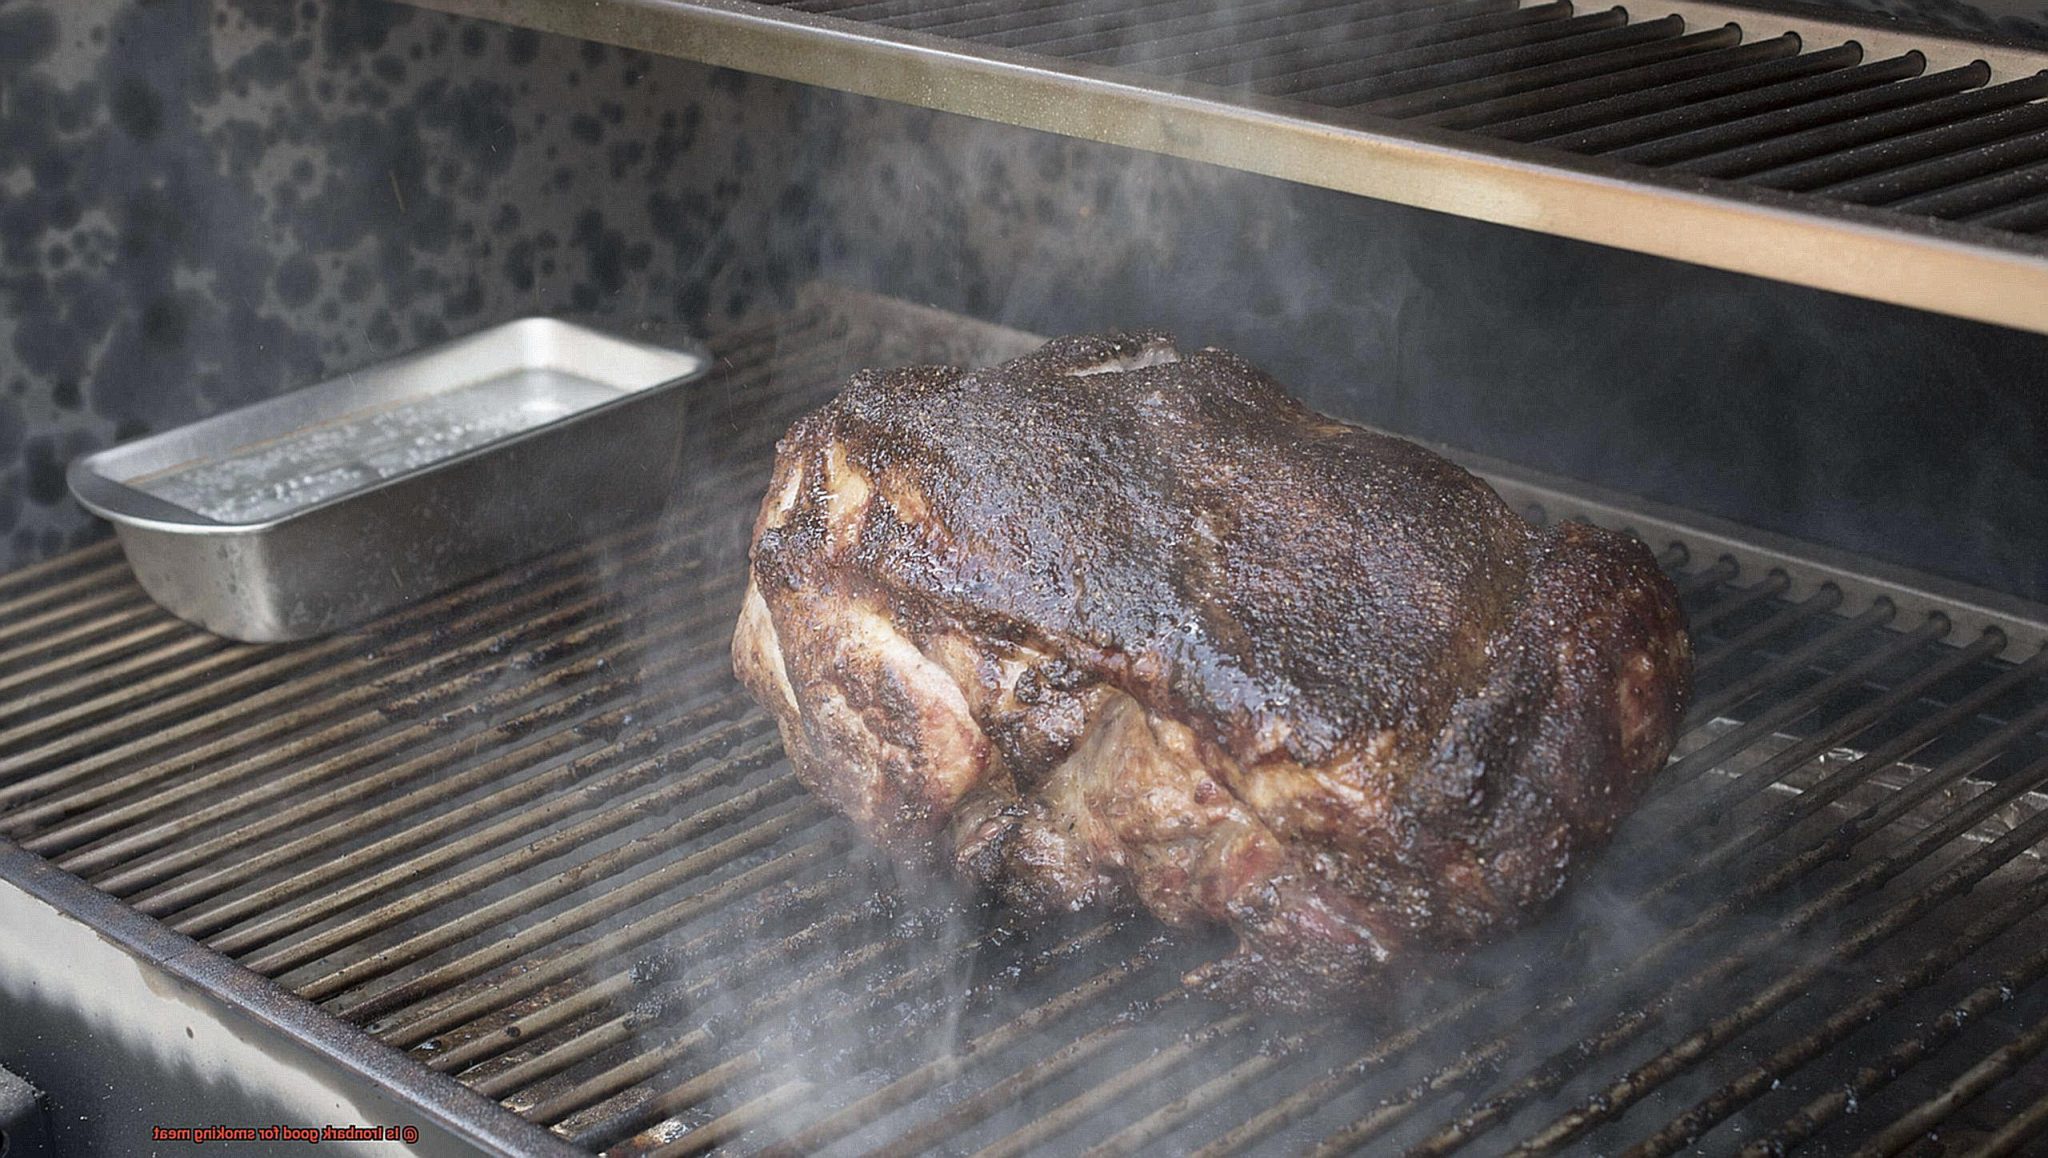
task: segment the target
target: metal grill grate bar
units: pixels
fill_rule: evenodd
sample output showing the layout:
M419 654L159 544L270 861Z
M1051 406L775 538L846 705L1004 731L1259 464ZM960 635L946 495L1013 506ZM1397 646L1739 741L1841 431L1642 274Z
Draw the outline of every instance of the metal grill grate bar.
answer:
M1897 716L1928 691L2003 649L2006 642L2000 633L1988 630L1973 644L1959 649L1939 663L1931 664L1904 681L1748 771L1734 777L1686 805L1707 815L1718 816L1741 801L1780 783L1786 773L1843 744L1874 725ZM1936 717L1937 725L1917 734L1922 742L1931 739L1967 715L1968 709ZM2030 674L2026 668L2014 669L2012 684L1988 683L1979 703L1989 702ZM1830 802L1824 801L1786 814L1794 821ZM1802 698L1809 712L1818 706L1818 698L1810 692ZM1898 746L1901 757L1913 751L1912 740ZM1681 758L1680 763L1701 762L1697 751ZM1819 796L1818 789L1809 789L1801 795L1806 799ZM1754 733L1762 731L1745 724L1739 732ZM1878 767L1890 761L1881 759L1871 762ZM2043 660L2037 657L2035 675Z
M1149 974L1158 962L1152 955L1139 954L1102 971L991 1032L978 1037L958 1053L928 1063L799 1134L786 1145L770 1151L786 1157L815 1149L965 1074L974 1060L995 1055L1053 1024L1112 997L1126 985ZM1028 1070L1012 1074L954 1108L952 1118L937 1118L897 1140L905 1150L914 1151L940 1143L956 1131L956 1121L984 1117L990 1107L1006 1104L1025 1088L1085 1061L1130 1025L1127 1020L1082 1033ZM1181 989L1162 990L1139 1007L1148 1010L1181 999Z
M1897 1154L1923 1139L1960 1106L1976 1099L2032 1058L2048 1049L2048 1021L2044 1021L1982 1060L1918 1110L1895 1123L1856 1153L1871 1156ZM2048 1099L2043 1099L2009 1121L2003 1129L1970 1154L1977 1155L2000 1155L2020 1152L2022 1146L2048 1126Z
M1548 1153L1580 1137L1594 1125L1616 1116L1715 1048L1731 1040L1769 1014L1797 998L1834 968L1861 955L1965 891L2048 836L2048 813L2041 813L1942 875L1910 899L1842 940L1827 962L1798 967L1782 975L1737 1010L1688 1035L1681 1042L1629 1072L1602 1091L1516 1147L1514 1154ZM1916 846L1924 855L1967 829L1991 810L1971 808L1933 831ZM1555 1088L1564 1075L1541 1072L1522 1090L1494 1099L1487 1108ZM2029 770L2022 779L2027 787L2048 776L2048 760ZM2048 897L2038 882L2026 895L2031 910ZM1919 861L1918 855L1903 865L1886 865L1886 879ZM1801 910L1817 919L1829 911L1815 904ZM1616 1035L1633 1033L1624 1024Z
M435 849L396 868L395 879L408 879L567 816L576 798L606 799L641 788L667 770L761 733L763 721L732 721L751 703L728 693L600 748L441 814L429 813L438 799L507 780L512 772L561 755L596 736L628 733L631 716L656 714L652 701L611 709L527 746L515 746L446 781L398 797L343 824L333 824L253 855L223 862L216 846L198 846L192 852L214 867L128 899L130 904L153 916L179 915L171 926L198 938L264 911L271 915L264 923L218 941L222 951L239 951L291 932L323 915L317 908L285 908L285 904L346 873L346 867L329 862L215 906L194 906L268 872L309 862L313 854L399 820L430 814L430 818L361 848L360 857L372 863L429 843ZM453 843L445 835L496 815L505 819ZM522 804L562 789L575 789L575 795L558 795L534 810L515 812ZM613 772L615 764L657 748L664 750L663 760L644 760ZM129 881L118 874L95 882L117 895ZM158 865L146 862L132 870L136 877L165 875ZM354 889L324 895L324 905L354 899ZM362 883L359 890L375 891L376 883ZM567 712L583 707L569 700Z
M600 980L564 998L513 1018L498 1032L482 1034L433 1054L426 1064L439 1071L454 1072L482 1066L517 1049L521 1044L595 1015L651 1003L657 1007L666 999L659 993L636 1003L646 986L667 984L673 980L674 967L657 967L649 958L618 967ZM764 934L777 925L763 918L750 923L749 930L768 943L761 951L722 965L707 978L713 986L767 954L794 955L804 942L844 935L876 917L874 904L837 910L779 941ZM815 881L781 887L771 908L788 921L837 899L837 894L828 881ZM737 943L739 933L723 927L692 935L669 959L692 960L717 953L720 945ZM651 1017L642 1008L611 1019L601 1025L632 1028ZM582 1034L550 1048L550 1053L582 1040Z
M233 829L171 849L129 860L123 867L92 879L103 890L125 897L140 910L160 916L289 861L456 798L474 788L498 782L511 765L501 758L460 768L469 759L462 747L436 746L382 770L305 797L273 814L272 824L293 832L388 789L444 771L450 772L393 801L323 824L285 846L248 856L238 855L258 842L258 835L246 829ZM498 750L515 746L526 734L568 723L519 753L525 759L561 755L588 742L592 735L625 730L627 718L659 707L647 699L630 708L610 708L594 718L578 718L636 688L635 679L605 681L562 698L549 699L470 737L468 747ZM562 668L564 683L600 673L611 663L631 655L628 647L616 646ZM537 691L554 690L555 684L529 684L508 693L494 693L463 711L483 718L494 708L513 706ZM677 675L677 662L687 659L702 666L717 662L701 644L673 660L666 657L647 666L647 676ZM323 777L303 771L286 774L270 784L280 795L318 787ZM205 875L141 897L136 891L208 864L215 866ZM178 831L235 811L215 805L178 818ZM184 833L172 830L163 840L148 840L146 828L134 838L138 849L167 843Z
M1608 1022L1569 1051L1554 1055L1525 1077L1478 1104L1424 1143L1424 1153L1441 1154L1459 1148L1533 1098L1554 1092L1583 1065L1631 1041L1658 1023L1680 994L1695 994L1739 974L1762 946L1752 945L1749 953L1730 955L1674 985L1668 982L1654 997ZM1727 1041L1802 992L1826 971L1827 965L1798 968L1767 988L1736 1012L1694 1033L1650 1063L1640 1066L1515 1148L1518 1153L1545 1153L1579 1138L1590 1126L1620 1113L1710 1049ZM2048 815L2017 836L2011 834L1836 946L1828 964L1850 960L1969 887L2048 834ZM1377 1137L1415 1111L1427 1097L1454 1086L1506 1056L1520 1041L1519 1033L1501 1034L1380 1104L1378 1109L1327 1139L1318 1154L1344 1153ZM1924 839L1915 846L1920 855L1887 857L1802 907L1766 935L1777 941L1838 913L1844 905L1912 867L1942 842ZM1669 940L1655 951L1658 957L1679 947ZM1717 906L1716 919L1733 915L1733 906Z
M1926 60L1918 52L1861 64L1862 49L1854 43L1745 70L1755 77L1722 93L1702 92L1700 100L1638 114L1615 105L1631 115L1609 120L1604 109L1587 108L1585 121L1570 115L1578 110L1486 127L1487 132L1516 140L1534 140L1579 152L1602 153L1636 146L1640 154L1615 154L1645 160L1671 160L1834 118L1834 111L1817 103L1840 94L1865 93L1882 85L1882 95L1864 95L1863 101L1898 103L1913 98L1913 92L1893 83L1921 76ZM1979 86L1988 79L1988 69L1964 70Z
M1279 37L1290 39L1301 36L1352 38L1363 27L1371 36L1388 29L1441 27L1470 9L1446 5L1367 12L1356 7L1325 4L1306 6L1286 0L1267 0L1235 6L1225 13L1212 5L1183 4L1171 14L1147 19L1124 31L1134 32L1105 45L1101 35L1085 32L1035 43L1033 49L1068 59L1108 63L1122 60L1137 64L1168 59L1175 55ZM1477 0L1484 10L1497 12L1514 7L1495 0Z
M1774 569L1769 575L1744 587L1727 588L1725 596L1707 605L1689 618L1688 624L1697 635L1717 631L1729 620L1768 600L1777 600L1791 587L1790 577L1783 571ZM1724 585L1737 577L1735 572L1716 582Z
M10 616L20 613L24 608L38 606L61 597L50 595L51 590L73 591L81 589L68 585L78 576L90 572L99 576L101 581L128 574L126 564L121 560L119 544L110 538L0 575L0 611Z
M1875 671L1921 649L1924 645L1945 638L1951 627L1945 616L1929 615L1918 628L1867 653L1797 693L1785 696L1703 747L1668 765L1659 782L1671 788L1687 784L1710 771L1726 758L1818 710L1830 696L1861 681ZM1803 664L1828 641L1824 636L1809 652L1793 653L1767 671L1792 670ZM1888 614L1861 626L1872 627L1889 619ZM1734 694L1720 698L1731 704L1740 701Z
M39 770L42 774L0 785L0 807L33 797L47 801L50 789L79 781L123 763L154 756L173 745L246 718L259 709L282 711L315 684L291 677L310 673L322 678L364 681L328 698L329 705L365 701L403 686L388 673L394 660L423 653L425 658L402 670L416 676L454 662L429 626L438 612L445 617L453 608L432 604L413 609L414 633L395 639L387 651L371 657L345 655L350 645L333 641L301 649L275 649L264 659L221 676L215 669L263 652L224 652L220 664L192 664L170 677L111 690L85 704L0 733L0 751L52 733L62 733L38 746L0 756L0 780ZM471 633L508 619L524 634L536 629L526 616L538 606L587 586L587 579L572 576L460 616L450 630ZM76 793L60 809L46 804L10 813L3 830L13 836L51 815L120 795L123 789ZM237 742L246 743L292 726L295 717L279 714L245 730ZM505 587L526 588L527 575L503 579ZM90 716L102 719L100 723L67 731ZM491 641L470 645L487 653ZM134 776L151 779L148 766ZM594 596L576 610L596 606ZM191 708L204 709L200 715L183 715ZM216 740L213 750L231 746Z
M1880 1091L1959 1034L1967 1022L1993 1014L2048 973L2048 949L2042 949L1999 976L1993 983L1980 986L1939 1016L1926 1029L1894 1046L1879 1062L1859 1069L1849 1083L1810 1101L1769 1135L1751 1142L1740 1152L1743 1158L1756 1158L1789 1152L1844 1115L1854 1113L1859 1101ZM1940 1110L1918 1117L1911 1115L1899 1120L1891 1134L1912 1144L1969 1098L1950 1096L1937 1099ZM1999 1079L2048 1045L2048 1022L2028 1032L2027 1041L2034 1048L2015 1051L2003 1064L1985 1068L1986 1079L1971 1083L1980 1094L1997 1080L1988 1076L2000 1068ZM1773 1059L1772 1070L1795 1064L1791 1059Z
M1997 225L1997 227L2023 231L2038 231L2048 230L2048 193L2031 197L2006 207L1985 213L1973 219L1981 224Z
M8 697L0 721L11 721L33 716L98 683L135 681L141 674L224 648L226 643L209 636L194 636L154 616L138 612L139 626L71 650L65 647L72 641L61 636L52 638L46 645L59 651L45 662L22 667L0 680L0 696ZM139 654L131 654L159 640L168 642Z
M864 1002L838 1004L810 1025L813 1032L886 1007L893 997L946 971L951 964L932 957L906 969L899 960L907 941L920 937L916 919L848 952L827 955L812 932L832 922L822 922L774 947L774 953L795 956L800 940L811 937L814 951L797 972L797 982L763 994L758 986L715 975L689 988L682 998L701 999L720 986L748 1003L743 1018L756 1023L779 1019L797 1003L816 998L821 990L849 987L849 978L861 973L877 974L877 964L887 962L886 981ZM657 1076L676 1062L714 1043L714 1034L694 1028L656 1050L646 1051L605 1069L569 1089L534 1104L525 1112L531 1120L559 1124L635 1085ZM582 1130L587 1137L620 1138L671 1110L703 1101L708 1095L746 1081L769 1065L759 1049L748 1049L621 1113L609 1115ZM501 1087L523 1086L536 1072L561 1066L566 1060L544 1054L525 1063L532 1071L505 1070ZM631 1041L630 1029L621 1018L593 1032ZM693 1132L699 1142L724 1136L708 1123ZM740 973L771 958L765 953L737 963L733 972ZM945 910L924 910L924 920L943 920ZM859 914L870 921L879 918L880 912ZM574 1038L557 1050L578 1044Z
M52 629L68 620L79 619L92 612L112 612L100 618L70 627L71 639L91 631L104 630L105 625L119 622L146 606L146 600L137 586L126 584L40 611L34 611L0 624L0 663L14 663L26 658L34 658L54 634Z
M336 1013L350 1020L363 1020L411 1005L537 948L557 943L604 918L661 894L671 885L687 882L819 824L827 814L815 801L807 800L740 829L706 850L663 864L660 869L627 882L608 885L606 891L558 915L491 942L423 977L340 1004ZM502 903L484 906L438 929L414 936L392 951L294 987L313 1000L355 990L403 965L532 911L537 904L571 894L581 877L566 874L532 886ZM706 833L719 832L757 814L763 805L779 803L796 794L793 781L744 793L699 814L654 839L644 839L587 863L592 874L605 877ZM766 761L770 754L759 749L748 756Z
M820 943L855 932L861 925L881 920L880 905L859 910L837 912L780 941L700 976L676 993L654 993L649 999L657 1003L672 1000L701 1001L722 989L740 989L751 969L761 969L779 959L795 959L815 953ZM601 1054L612 1047L631 1044L637 1026L650 1018L643 1012L633 1011L608 1019L510 1067L496 1070L476 1080L476 1088L495 1097L530 1089L537 1082ZM577 1110L593 1105L656 1073L671 1058L647 1053L635 1059L632 1069L607 1068L601 1092L585 1094L572 1101ZM806 970L806 977L839 979L866 964L891 947L885 937L874 940L816 971ZM912 983L944 967L934 958L904 977ZM553 1121L565 1120L573 1111L565 1107L534 1115ZM524 1026L548 1024L530 1014L519 1022ZM709 1036L693 1030L689 1036L698 1043L709 1040ZM630 984L631 974L621 974L619 984ZM577 1089L592 1088L589 1081Z
M1096 35L1110 35L1138 24L1148 15L1147 9L1180 10L1186 0L1149 0L1140 4L1107 8L1078 2L998 11L994 14L967 20L947 18L922 25L920 30L952 37L965 37L1013 48L1027 47L1040 41L1064 37L1083 27Z
M1424 45L1461 41L1474 37L1565 20L1575 11L1570 0L1553 0L1519 8L1510 0L1462 0L1437 7L1369 13L1356 8L1283 15L1147 43L1140 48L1082 48L1067 57L1082 62L1124 65L1152 73L1224 85L1249 85L1297 71Z
M1882 175L1901 168L1911 171L1932 160L1963 149L1973 150L1959 164L1970 165L1973 158L1990 157L1996 165L1996 148L2013 136L2048 125L2048 104L2027 103L1988 114L1754 174L1750 179L1781 188L1812 189L1846 200L1868 195L1881 199L1886 194ZM2042 77L2043 87L2048 89L2048 76ZM1869 176L1876 181L1852 179Z
M1905 204L1909 200L1931 214L1945 216L2001 203L2012 196L2048 185L2048 165L2039 164L2048 154L2048 131L2036 131L1994 142L1987 146L1900 166L1870 176L1823 187L1825 195L1867 203Z
M1630 1150L1627 1158L1658 1158L1682 1150L1701 1134L1769 1091L1776 1084L1900 1003L1914 991L1925 988L2027 918L2034 916L2048 899L2048 883L2038 882L1969 926L1960 935L1904 972L1892 975L1859 998L1835 1010L1817 1030L1760 1062ZM2004 983L2018 988L2032 982L2048 969L2048 953L2037 953L2031 963ZM1987 1013L1995 990L1978 989L1960 1008L1980 1007ZM1923 1046L1929 1039L1924 1036L1915 1042Z
M1849 46L1799 56L1800 41L1789 32L1778 37L1561 84L1418 116L1420 122L1454 128L1486 127L1488 135L1526 141L1569 128L1632 116L1667 112L1719 94L1751 91L1768 82L1857 63L1861 47Z
M1742 31L1733 23L1687 35L1677 35L1683 22L1664 27L1653 24L1635 25L1615 33L1608 48L1579 57L1430 88L1417 93L1403 93L1357 105L1358 110L1378 115L1409 117L1510 95L1537 92L1597 78L1618 86L1620 77L1633 73L1640 77L1658 64L1692 55L1730 49L1741 43Z
M614 642L564 664L546 664L546 653L574 654L595 643L616 640L625 630L624 620L613 619L591 624L407 696L396 704L351 716L279 746L109 808L21 840L24 846L51 856L66 869L87 877L155 850L211 822L227 819L431 741L472 721L568 688L602 672L610 662L633 657L640 643ZM458 759L461 753L443 748L439 757L356 779L315 806L303 806L302 816L319 816L412 773L436 769ZM159 821L165 811L221 788L260 779L230 796ZM540 666L543 674L510 689L488 691L521 667ZM135 864L123 878L123 885L149 880L156 866ZM677 582L674 589L685 598L724 593L716 586L704 589ZM444 707L449 709L422 721L372 735L392 723ZM706 626L714 613L703 611L677 625L683 629ZM498 727L508 735L545 717L534 716ZM193 854L163 862L172 867L191 867ZM129 797L118 779L107 786L107 792ZM50 808L67 809L71 798L60 798ZM279 770L288 761L299 763L290 773ZM333 753L307 762L308 752ZM482 649L504 651L496 639ZM100 838L85 848L77 848L88 836ZM652 579L674 578L654 571Z
M1915 106L1982 87L1991 79L1991 70L1980 62L1923 76L1923 59L1909 55L1708 103L1667 125L1624 123L1563 138L1550 143L1642 163L1671 164L1698 159L1701 164L1725 164L1734 172L1747 155L1736 151L1746 146L1794 156L1829 147L1827 135L1870 115ZM1803 131L1815 134L1803 140L1795 137Z
M1583 1063L1628 1042L1656 1023L1680 992L1696 992L1741 970L1750 960L1740 955L1725 958L1618 1018L1568 1053L1555 1056L1518 1084L1480 1104L1424 1144L1424 1153L1445 1153L1459 1147L1533 1097L1555 1091ZM1528 1152L1543 1152L1577 1138L1591 1124L1624 1109L1704 1052L1802 992L1824 970L1815 967L1797 972L1799 987L1773 985L1735 1016L1721 1020L1660 1057L1657 1065L1640 1068L1523 1145ZM1496 1038L1410 1088L1401 1098L1384 1100L1378 1110L1326 1141L1324 1152L1346 1151L1379 1135L1417 1107L1423 1097L1449 1087L1505 1054L1517 1041L1512 1032ZM1852 955L1896 932L2040 839L2037 832L2003 842L1972 859L1969 872L1952 873L1837 948L1837 954ZM1921 855L1888 857L1804 907L1773 931L1779 937L1833 915L1846 902L1875 888L1914 865L1941 842L1923 839L1916 847ZM1713 909L1689 930L1735 914L1737 906L1724 904ZM1659 958L1679 947L1669 940L1652 952Z
M2012 126L2013 117L2029 123L2036 114L2027 112L2030 102L2048 94L2048 75L1940 97L1847 120L1837 121L1781 137L1688 160L1674 166L1685 171L1720 177L1769 178L1774 187L1805 188L1870 171L1898 154L1893 143L1917 133L1945 135L1952 126L1972 124L1963 136L1991 133L1987 140L2028 126L2024 123ZM1987 122L1988 116L2005 116L2005 121Z
M1790 606L1733 641L1727 646L1700 657L1695 666L1696 697L1687 714L1687 725L1698 726L1757 695L1787 677L1800 673L1818 656L1864 634L1867 630L1887 625L1897 611L1889 601L1878 601L1854 620L1834 623L1824 634L1774 658L1742 678L1717 687L1722 666L1753 657L1754 648L1831 612L1842 601L1840 590L1829 585L1799 604Z
M663 721L595 752L555 766L549 772L513 784L476 802L475 808L413 825L362 849L365 862L390 864L389 869L289 908L284 904L347 875L347 866L332 862L312 867L248 895L181 915L172 926L195 936L204 936L261 913L265 919L211 938L210 945L227 953L243 953L322 920L346 906L458 862L481 851L503 846L581 811L592 800L612 799L639 790L674 768L762 733L764 727L736 724L712 713L687 712L673 721ZM250 865L252 871L304 861L325 842L282 846L268 865ZM552 755L548 748L519 750L481 767L496 772ZM137 900L147 911L176 912L186 895L174 889ZM497 822L450 841L474 815L500 816ZM208 894L217 877L191 880L189 890ZM413 857L393 862L387 859L422 844L432 846ZM635 759L657 749L663 750L659 758ZM542 802L531 808L520 807L537 798Z
M323 934L250 957L245 963L255 971L274 974L300 967L358 940L363 934L395 926L400 918L421 913L448 901L467 897L479 886L551 860L644 815L646 810L728 782L760 768L771 758L771 745L758 741L716 765L710 773L681 779L650 796L632 799L628 806L602 813L452 879L437 888L408 895ZM473 933L576 890L582 880L563 876L547 879L499 901L468 912L347 969L295 987L314 1001L345 990L464 939ZM587 863L589 875L603 877L750 814L759 806L788 798L794 785L784 781L774 790L757 789L726 801L663 833L661 839L642 838ZM808 814L781 814L742 845L751 848L813 818Z
M20 592L0 602L0 622L8 625L0 630L0 641L21 638L32 634L27 628L78 615L82 611L95 609L107 593L104 589L128 589L129 571L117 558L88 569L74 564L57 573L80 572L43 587L10 587ZM39 617L24 624L19 617L31 615ZM106 553L104 549L94 552L95 558L103 558Z
M417 662L333 693L297 710L286 710L180 754L181 760L154 759L131 772L22 808L9 818L7 829L25 848L48 856L67 852L128 823L154 816L164 806L255 777L297 758L361 741L394 720L421 713L483 689L517 666L543 664L557 648L571 649L618 634L621 622L582 623L607 597L593 591L545 613L529 616L505 633L481 636L455 648L434 651ZM149 733L111 750L75 762L66 769L74 778L151 755L202 730L246 718L255 707L276 707L300 689L264 692L209 713L202 721ZM213 772L160 788L154 797L136 798L140 787L171 778L194 762L253 747L259 751ZM89 873L142 846L111 844L62 857L60 864L74 872ZM535 600L513 599L478 617L457 621L462 628L491 627L502 618L536 610ZM337 721L277 746L258 747L299 728L309 717L315 722L339 716ZM348 747L331 759L347 761L384 755L387 748ZM67 821L60 818L106 803L113 805ZM527 646L504 658L508 642ZM436 730L428 723L408 730L415 734ZM446 674L450 677L422 688L423 681Z
M568 978L662 937L694 917L760 892L849 847L852 841L834 837L802 845L700 893L692 894L663 910L548 959L514 977L497 979L442 1006L405 1011L387 1017L374 1028L379 1037L403 1046L418 1045L484 1015L500 1010L509 1002L534 995L552 983Z
M1563 21L1441 46L1420 48L1379 57L1365 70L1349 62L1339 69L1306 72L1287 77L1285 83L1261 86L1275 94L1336 107L1362 106L1369 102L1477 80L1492 80L1544 65L1573 60L1592 54L1678 36L1684 23L1674 18L1642 24L1629 24L1625 9L1617 7Z
M1892 208L1946 218L1964 218L1988 213L2035 195L2048 193L2048 161L2036 161L1947 188L1908 197L1893 203Z

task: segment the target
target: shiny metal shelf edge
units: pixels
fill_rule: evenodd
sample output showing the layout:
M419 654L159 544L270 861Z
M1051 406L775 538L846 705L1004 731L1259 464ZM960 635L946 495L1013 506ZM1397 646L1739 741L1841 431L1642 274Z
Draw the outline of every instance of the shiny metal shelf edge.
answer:
M1362 115L1338 124L1305 116L1300 106L959 41L866 25L738 0L599 0L571 6L521 0L407 0L415 5L1103 143L1146 150L1512 227L1893 304L2048 334L2048 244L1998 232L1580 157ZM1635 14L1680 12L1694 28L1738 18L1753 39L1784 28L1804 28L1816 45L1841 32L1870 42L1926 44L1931 60L1964 52L1963 44L1707 5L1662 3ZM2004 75L2035 62L2032 53L1988 46L1975 53Z

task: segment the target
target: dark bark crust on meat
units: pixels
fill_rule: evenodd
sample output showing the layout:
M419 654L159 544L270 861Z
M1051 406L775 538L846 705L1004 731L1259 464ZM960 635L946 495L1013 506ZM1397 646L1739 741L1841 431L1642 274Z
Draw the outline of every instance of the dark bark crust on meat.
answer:
M1172 924L1228 923L1242 949L1197 980L1233 994L1300 1005L1440 950L1457 950L1513 923L1560 889L1576 856L1603 841L1668 754L1689 689L1689 647L1673 590L1639 542L1587 526L1531 527L1470 473L1415 445L1316 415L1236 356L1212 349L1181 356L1162 334L1061 339L1000 368L925 367L857 374L834 402L798 421L778 447L777 473L755 529L750 596L734 645L738 673L777 717L798 774L879 841L907 856L942 858L1017 906L1049 910L1135 899Z

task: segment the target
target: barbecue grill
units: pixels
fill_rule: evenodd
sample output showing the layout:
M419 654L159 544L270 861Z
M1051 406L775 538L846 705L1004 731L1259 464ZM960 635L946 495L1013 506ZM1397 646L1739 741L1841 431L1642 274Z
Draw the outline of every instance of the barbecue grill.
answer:
M1231 1009L1187 993L1178 978L1226 946L1126 916L1023 925L885 862L795 783L770 721L734 683L727 658L749 529L779 433L860 366L996 360L1032 347L1033 335L884 295L820 283L709 335L717 370L692 388L685 478L662 517L499 571L324 641L246 646L208 635L154 606L107 542L0 576L0 923L0 994L31 1042L15 1052L54 1068L78 1035L169 1067L209 1097L203 1126L408 1125L436 1152L671 1154L1035 1153L2018 1154L2048 1134L2048 869L2048 609L2020 598L1445 447L1534 520L1583 519L1642 537L1678 584L1696 643L1697 694L1671 767L1588 873L1537 924L1437 975L1399 979L1367 1008L1317 1019ZM547 6L448 0L429 5L1273 174L1443 211L2048 332L2040 68L2028 51L1707 6L1579 13L1566 5L1250 3L1219 28L1208 5L654 3Z
M517 1115L584 1149L660 1153L902 1149L1265 1152L1372 1146L1682 1151L1700 1134L1724 1146L1912 1144L1931 1131L1997 1147L2043 1112L2040 923L2048 883L2033 848L2047 832L2043 623L1814 563L1509 473L1494 478L1509 499L1553 518L1590 513L1645 536L1681 585L1699 648L1699 697L1673 768L1563 911L1447 979L1404 987L1385 1009L1317 1023L1231 1011L1183 995L1176 977L1218 946L1166 937L1139 919L1013 930L934 885L899 882L793 782L769 722L734 685L725 657L749 512L783 421L822 400L851 367L935 355L1014 353L1019 335L858 294L819 290L792 315L726 336L697 421L737 434L708 446L687 504L670 519L458 589L351 636L277 648L230 644L175 621L148 601L110 550L90 550L8 578L4 794L9 873L61 908L82 904L83 889L52 884L43 862L268 981L211 979L225 998L262 988L273 1019L333 1019L362 1033L337 1053L351 1067L413 1065L419 1106L471 1141L532 1144L492 1117Z

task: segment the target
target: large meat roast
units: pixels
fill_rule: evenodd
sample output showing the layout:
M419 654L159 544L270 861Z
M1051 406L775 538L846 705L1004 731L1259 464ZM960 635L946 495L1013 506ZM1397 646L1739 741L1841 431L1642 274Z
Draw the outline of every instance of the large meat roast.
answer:
M1673 588L1637 541L1583 525L1531 526L1472 474L1415 445L1318 415L1240 358L1214 348L1181 355L1163 334L1064 338L996 369L929 367L863 372L785 436L753 537L751 578L733 647L738 675L775 717L798 776L880 844L907 858L946 863L1011 904L1040 911L1137 901L1170 925L1228 924L1240 949L1192 980L1233 996L1295 1005L1320 999L1508 927L1559 890L1577 857L1602 843L1667 757L1688 692L1690 652Z

